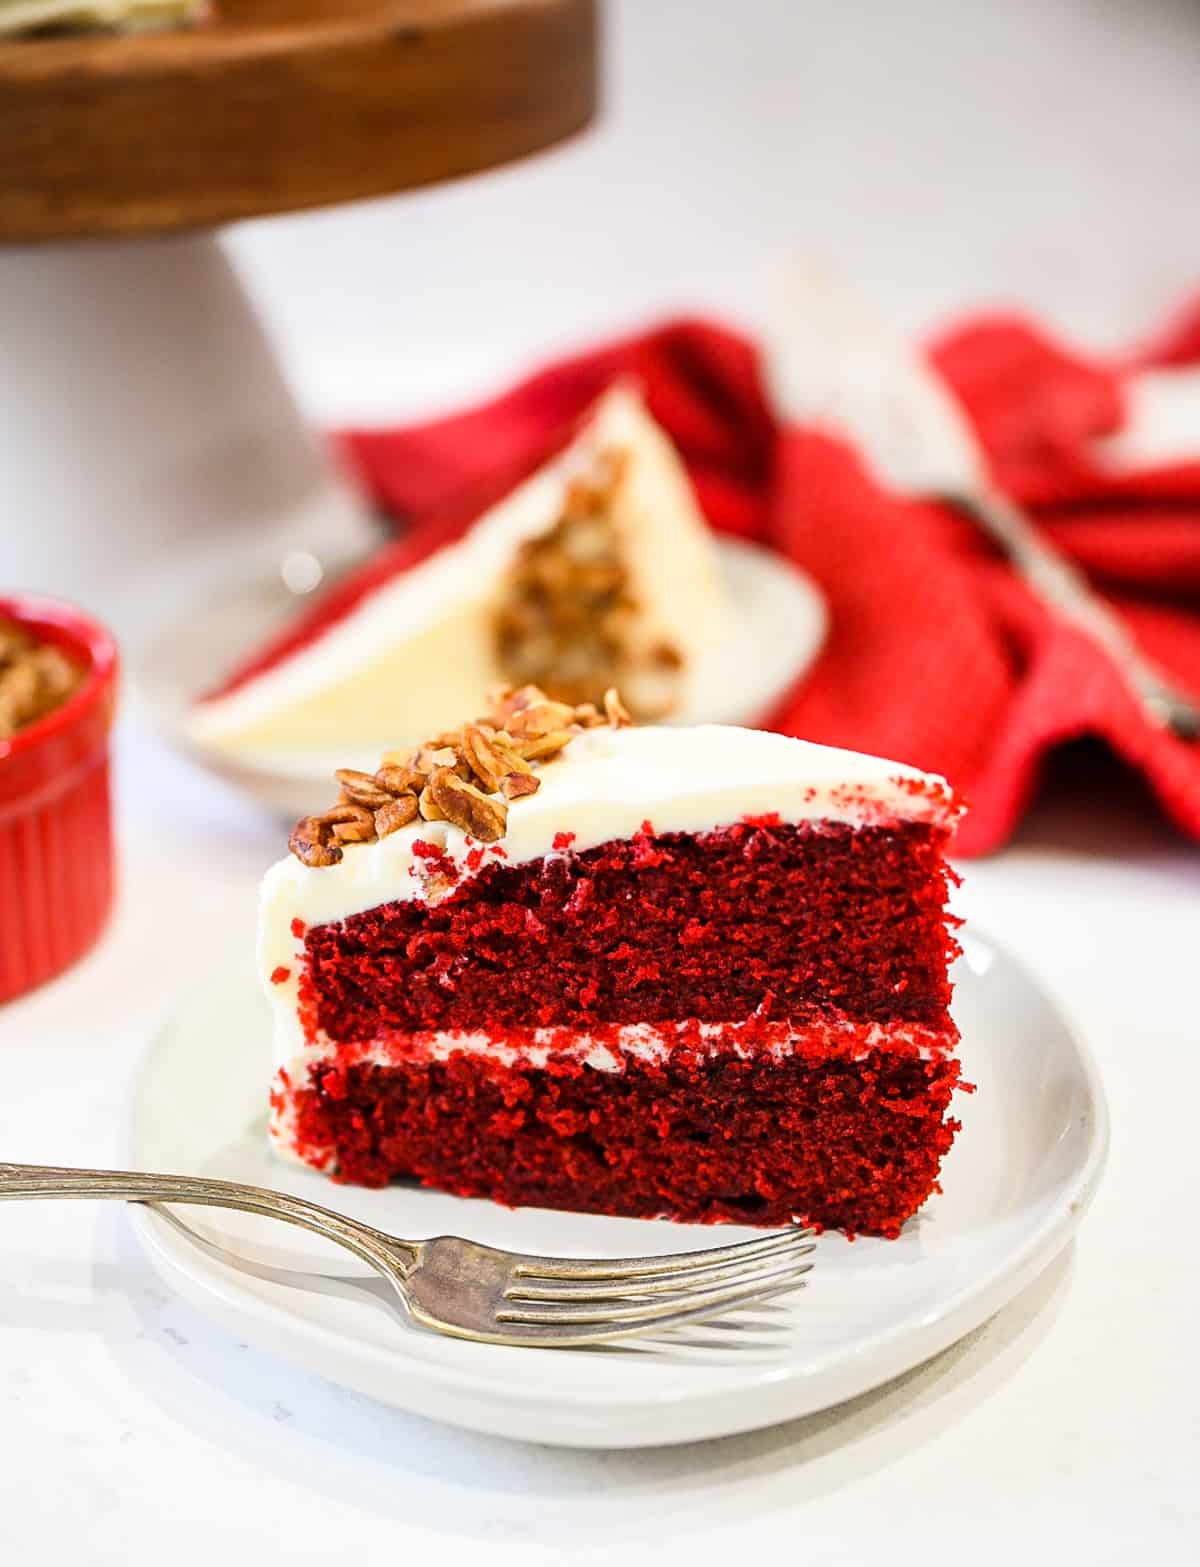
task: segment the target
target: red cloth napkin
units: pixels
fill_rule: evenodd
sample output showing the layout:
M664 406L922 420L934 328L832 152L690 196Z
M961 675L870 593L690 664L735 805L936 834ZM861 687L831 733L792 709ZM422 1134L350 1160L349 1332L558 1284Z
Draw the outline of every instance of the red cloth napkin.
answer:
M483 406L434 422L396 430L344 432L338 439L345 456L382 507L411 524L402 549L413 560L441 544L556 444L563 429L619 374L639 377L651 410L679 445L711 526L767 544L791 557L819 581L828 599L832 629L822 656L769 722L784 732L903 760L946 775L972 804L957 845L966 854L999 847L1017 825L1049 750L1075 738L1097 736L1144 777L1165 812L1185 832L1200 839L1200 745L1183 743L1149 725L1108 661L1088 641L1043 610L973 526L938 504L907 500L880 490L851 448L811 431L780 427L768 403L756 348L731 331L700 321L679 321L550 367ZM1090 442L1122 425L1124 377L1138 365L1200 363L1199 303L1151 348L1117 363L1087 360L1017 317L979 318L949 333L929 350L980 433L1002 486L1032 509L1052 540L1086 569L1093 582L1124 615L1145 650L1200 695L1200 431L1195 462L1131 476L1108 475L1091 457Z

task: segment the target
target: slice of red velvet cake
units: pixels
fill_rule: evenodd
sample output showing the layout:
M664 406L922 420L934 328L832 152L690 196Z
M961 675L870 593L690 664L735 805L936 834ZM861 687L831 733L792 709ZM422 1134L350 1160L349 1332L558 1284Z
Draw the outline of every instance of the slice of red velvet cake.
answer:
M945 848L960 809L944 781L892 763L755 730L627 728L615 698L604 715L548 701L531 688L501 696L490 718L388 759L376 775L341 773L342 802L294 830L291 856L270 870L263 886L259 958L276 1019L271 1134L277 1150L344 1180L373 1186L404 1178L462 1195L598 1213L778 1225L795 1219L892 1236L930 1194L958 1124L947 1114L959 1074L949 1002Z

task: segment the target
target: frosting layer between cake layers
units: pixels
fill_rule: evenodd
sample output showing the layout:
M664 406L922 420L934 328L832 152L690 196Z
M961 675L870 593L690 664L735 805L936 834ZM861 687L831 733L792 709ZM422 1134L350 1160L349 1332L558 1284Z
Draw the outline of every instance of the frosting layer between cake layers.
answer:
M391 1031L386 1038L331 1039L314 1025L311 992L305 1004L308 934L389 904L437 904L490 869L577 855L643 833L703 836L748 820L861 828L929 828L940 838L957 819L959 807L945 781L893 763L757 731L706 725L695 729L597 729L577 737L558 760L541 770L540 792L512 807L504 840L481 846L448 822L420 822L376 842L350 847L339 864L310 870L291 857L272 868L263 884L259 963L275 1016L275 1060L295 1087L306 1081L313 1066L334 1056L345 1066L445 1060L458 1051L537 1068L556 1058L619 1072L627 1061L660 1062L677 1049L780 1057L812 1050L853 1061L883 1047L924 1060L950 1049L957 1038L940 1005L921 1019L889 1008L886 1016L755 1017L731 1023L659 1016L644 1022L490 1028L486 1016L474 1027L455 1026ZM286 1114L277 1106L276 1139L286 1146Z

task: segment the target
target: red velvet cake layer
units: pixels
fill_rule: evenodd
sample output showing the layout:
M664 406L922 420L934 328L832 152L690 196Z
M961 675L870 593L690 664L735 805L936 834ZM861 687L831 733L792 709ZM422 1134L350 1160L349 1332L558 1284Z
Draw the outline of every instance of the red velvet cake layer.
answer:
M822 1059L811 1052L746 1059L676 1050L665 1062L627 1059L621 1072L602 1072L578 1061L556 1061L544 1068L502 1063L480 1052L400 1065L317 1065L306 1088L282 1084L274 1103L288 1112L294 1150L322 1168L333 1164L339 1179L374 1186L408 1178L458 1195L494 1198L504 1203L690 1221L783 1225L798 1217L828 1227L893 1236L931 1191L959 1123L945 1116L960 1068L949 1054L924 1059L912 1048Z
M490 865L433 906L420 901L392 903L307 932L304 1007L310 1038L318 1028L335 1040L372 1039L395 1031L631 1022L683 1019L734 1021L753 1015L784 1019L824 1012L857 1020L944 1025L948 1018L947 960L956 950L945 929L944 829L918 824L865 827L742 823L705 836L649 834L517 866Z

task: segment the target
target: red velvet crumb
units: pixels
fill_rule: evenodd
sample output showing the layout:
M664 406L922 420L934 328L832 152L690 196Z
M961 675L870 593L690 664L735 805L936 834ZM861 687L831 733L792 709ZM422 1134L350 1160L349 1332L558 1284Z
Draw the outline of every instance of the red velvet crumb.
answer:
M799 1219L830 1227L891 1237L930 1194L960 1123L945 1115L960 1071L954 1058L920 1059L879 1050L860 1060L709 1057L678 1050L665 1063L629 1059L621 1072L599 1072L578 1061L559 1060L546 1069L507 1065L475 1053L401 1066L317 1066L310 1086L294 1096L297 1153L325 1166L334 1149L337 1179L373 1187L403 1178L458 1195L583 1212L775 1226Z
M704 835L641 833L578 853L555 841L556 854L518 866L489 861L461 881L436 845L417 844L423 878L448 870L451 882L436 900L397 901L306 931L296 1010L307 1040L326 1047L328 1057L286 1095L298 1155L343 1180L373 1186L406 1178L456 1194L579 1211L774 1225L798 1218L834 1228L892 1236L930 1193L959 1124L947 1114L960 1069L949 1052L921 1056L910 1031L925 1027L953 1042L946 964L957 950L946 913L945 828L937 823L799 824L760 818ZM693 1026L746 1025L763 1028L785 1025L811 1042L788 1053L674 1047L659 1059L627 1054L616 1071L601 1071L576 1055L554 1055L537 1068L512 1032L557 1026L590 1034L631 1023ZM443 1029L482 1030L504 1053L458 1052L445 1059L378 1058L379 1042ZM894 1023L897 1044L841 1054L829 1044L837 1028Z
M307 931L305 969L319 1026L334 1040L371 1039L386 1030L587 1024L693 1018L730 1022L747 1017L772 993L772 1017L803 1017L816 1008L867 1021L945 1022L949 997L945 962L955 949L946 932L942 832L924 825L887 828L737 826L698 838L680 834L635 838L515 866L489 863L433 904L418 899L388 904Z

